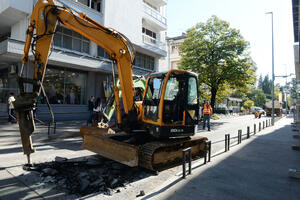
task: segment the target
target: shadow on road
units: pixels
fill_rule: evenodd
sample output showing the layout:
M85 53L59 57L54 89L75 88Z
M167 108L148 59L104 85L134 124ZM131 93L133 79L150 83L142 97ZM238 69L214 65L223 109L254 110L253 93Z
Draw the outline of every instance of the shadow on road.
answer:
M294 179L288 178L288 168L299 168L300 164L300 159L299 152L291 150L291 145L296 142L292 138L291 126L287 125L268 134L259 136L259 134L256 135L257 138L228 157L223 160L212 159L210 166L199 174L188 181L181 187L176 189L175 193L170 191L166 199L170 199L174 200L179 199L223 199L290 199L299 199L300 193L300 182ZM164 191L171 188L176 183L170 183L168 186L145 197L142 199L147 199L152 198Z

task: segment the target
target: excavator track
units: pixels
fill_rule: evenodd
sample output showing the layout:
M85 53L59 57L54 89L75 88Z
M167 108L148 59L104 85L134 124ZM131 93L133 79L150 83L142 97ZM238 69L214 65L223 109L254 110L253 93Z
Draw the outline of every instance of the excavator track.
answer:
M159 141L150 137L149 138L139 134L129 135L124 132L120 132L115 134L101 134L89 132L82 133L83 139L82 148L92 151L107 158L111 159L129 166L134 167L139 166L154 171L160 171L182 163L182 150L188 147L192 148L192 159L203 157L205 150L205 143L208 138L202 137L196 137L196 136L181 138L171 138Z
M184 148L191 147L192 149L192 157L193 159L197 158L204 157L205 149L205 142L207 139L203 137L194 137L190 138L172 139L161 141L156 141L150 142L145 144L140 147L139 158L139 166L146 168L150 170L157 171L163 170L182 163L182 151Z

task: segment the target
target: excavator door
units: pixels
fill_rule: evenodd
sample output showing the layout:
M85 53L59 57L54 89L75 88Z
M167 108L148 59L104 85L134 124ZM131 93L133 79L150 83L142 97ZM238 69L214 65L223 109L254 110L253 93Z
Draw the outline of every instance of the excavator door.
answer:
M198 97L198 85L197 76L192 73L180 70L172 70L167 73L154 74L148 79L143 102L143 118L147 128L152 135L159 138L163 138L194 135L195 131L195 127L198 123L199 108Z

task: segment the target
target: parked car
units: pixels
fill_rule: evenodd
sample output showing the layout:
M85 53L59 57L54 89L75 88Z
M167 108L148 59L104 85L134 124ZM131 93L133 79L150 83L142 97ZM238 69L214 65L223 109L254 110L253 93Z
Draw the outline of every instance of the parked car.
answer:
M255 111L261 111L264 116L266 113L261 107L251 107L251 113L254 114L257 112Z

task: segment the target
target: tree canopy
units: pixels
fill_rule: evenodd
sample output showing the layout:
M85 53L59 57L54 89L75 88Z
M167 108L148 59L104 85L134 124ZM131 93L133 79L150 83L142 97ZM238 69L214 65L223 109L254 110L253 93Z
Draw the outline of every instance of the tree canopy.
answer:
M187 36L180 48L181 61L178 68L189 70L198 73L198 76L200 85L205 85L205 89L209 92L212 107L214 107L217 95L222 93L224 90L249 87L250 85L254 84L256 79L255 74L256 68L252 60L247 51L249 44L244 39L238 30L230 27L229 23L220 19L213 15L206 23L199 23L187 31Z

